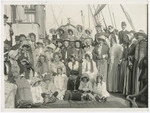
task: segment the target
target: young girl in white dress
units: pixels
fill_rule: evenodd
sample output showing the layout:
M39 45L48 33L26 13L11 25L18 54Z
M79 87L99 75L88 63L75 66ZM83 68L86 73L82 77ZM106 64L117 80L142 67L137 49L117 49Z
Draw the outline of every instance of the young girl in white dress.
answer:
M105 102L107 100L107 96L108 98L110 96L106 89L106 84L103 80L103 76L99 76L99 74L96 78L96 83L95 81L93 90L95 99L100 102L101 100Z
M56 88L55 90L58 92L58 96L56 97L60 100L63 100L64 95L66 90L67 90L67 83L68 79L66 75L64 73L63 75L62 68L58 68L57 70L57 74L54 78L54 84Z

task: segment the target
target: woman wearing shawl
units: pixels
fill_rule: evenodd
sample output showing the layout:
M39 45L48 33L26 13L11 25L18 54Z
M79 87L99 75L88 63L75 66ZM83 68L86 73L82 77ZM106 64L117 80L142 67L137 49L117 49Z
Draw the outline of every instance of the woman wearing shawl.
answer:
M94 81L94 80L96 76L98 71L96 65L97 64L93 61L92 57L92 53L91 52L87 52L85 55L85 59L83 59L82 68L82 74L85 73L87 73L89 76L89 78L93 85Z

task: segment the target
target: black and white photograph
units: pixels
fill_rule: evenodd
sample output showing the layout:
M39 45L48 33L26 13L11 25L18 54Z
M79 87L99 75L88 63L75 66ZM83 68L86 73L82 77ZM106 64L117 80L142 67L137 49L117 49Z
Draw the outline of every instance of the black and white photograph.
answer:
M4 90L1 94L4 109L18 110L43 109L74 108L79 109L88 108L126 108L130 109L135 108L148 108L148 28L148 4L128 4L120 3L110 4L106 2L77 4L71 3L68 4L64 3L49 4L45 3L41 4L27 3L16 4L12 2L5 4L3 4L1 16L2 34L2 48L3 52L2 57L2 73L1 71L2 80L1 85Z

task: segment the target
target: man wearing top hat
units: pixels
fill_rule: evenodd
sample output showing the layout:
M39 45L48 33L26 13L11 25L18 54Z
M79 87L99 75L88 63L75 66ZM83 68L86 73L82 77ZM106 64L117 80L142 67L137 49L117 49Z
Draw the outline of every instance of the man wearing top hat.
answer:
M124 44L124 38L127 33L128 33L130 32L126 30L127 24L125 22L121 22L121 25L122 29L119 33L119 38L120 44Z
M10 37L14 34L13 33L11 26L7 23L7 21L9 17L6 15L4 15L4 43L6 43L10 46L12 46L12 37Z

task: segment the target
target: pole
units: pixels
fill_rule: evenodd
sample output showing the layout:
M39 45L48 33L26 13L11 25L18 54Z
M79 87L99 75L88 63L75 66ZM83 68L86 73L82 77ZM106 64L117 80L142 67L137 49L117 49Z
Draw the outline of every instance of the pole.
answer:
M88 15L89 27L90 29L90 8L88 6Z
M52 5L51 6L51 7L54 19L56 21L58 28L59 26L59 25L54 12Z
M123 11L130 25L134 31L136 31L131 18L129 14L128 15L128 11L127 13L124 8L120 3L121 8Z
M115 18L114 13L112 8L111 6L113 17L114 23L116 30L117 28Z
M109 6L108 4L108 8L111 21L113 27L114 27L112 18Z

